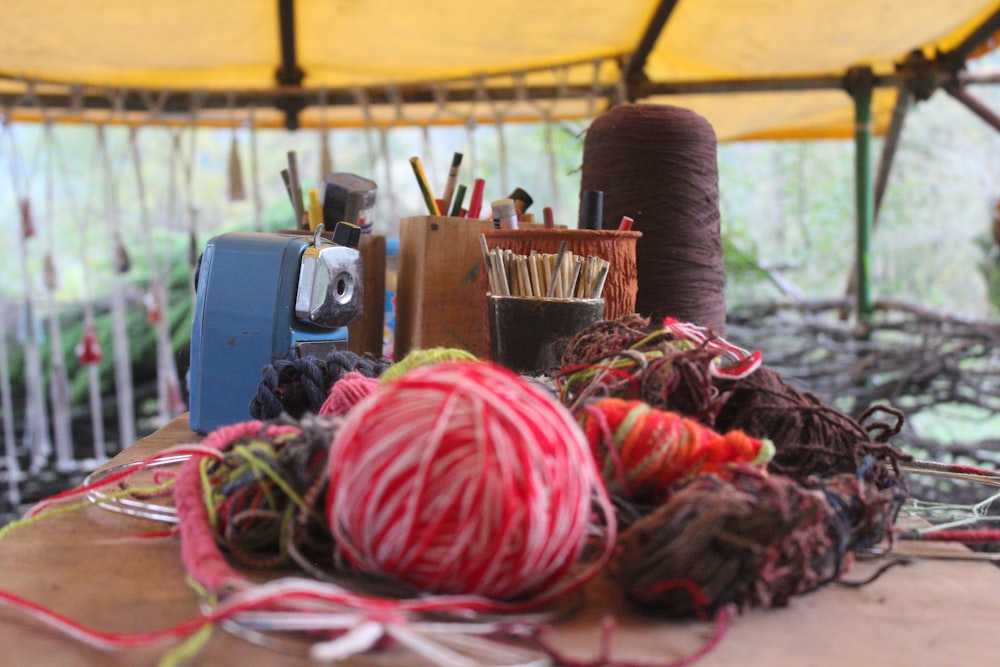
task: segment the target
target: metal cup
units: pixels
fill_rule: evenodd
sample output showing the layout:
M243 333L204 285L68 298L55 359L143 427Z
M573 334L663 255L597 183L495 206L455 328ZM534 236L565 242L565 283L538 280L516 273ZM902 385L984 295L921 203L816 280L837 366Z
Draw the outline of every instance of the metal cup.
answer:
M503 296L487 294L491 360L520 374L538 374L559 365L562 343L581 330L603 319L604 299L567 299Z

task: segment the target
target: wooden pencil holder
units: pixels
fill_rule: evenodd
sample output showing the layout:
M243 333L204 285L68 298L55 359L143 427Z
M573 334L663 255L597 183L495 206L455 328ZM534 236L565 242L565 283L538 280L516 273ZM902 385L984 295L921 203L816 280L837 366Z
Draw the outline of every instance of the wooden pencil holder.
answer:
M401 219L396 300L396 317L393 357L400 361L410 350L443 347L464 349L484 359L489 357L485 295L487 285L479 238L480 233L492 230L492 221L440 216L419 216Z
M567 250L581 256L597 256L611 263L602 295L605 302L604 319L616 319L635 312L635 304L638 288L636 262L636 243L642 233L637 231L561 229L539 229L493 230L486 231L487 244L491 248L509 249L517 254L529 255L533 250L544 254L558 254L561 243L566 240Z

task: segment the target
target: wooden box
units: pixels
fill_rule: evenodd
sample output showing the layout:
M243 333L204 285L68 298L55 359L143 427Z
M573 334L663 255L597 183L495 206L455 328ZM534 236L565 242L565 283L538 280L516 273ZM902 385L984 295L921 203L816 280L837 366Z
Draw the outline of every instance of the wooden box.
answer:
M471 220L467 218L436 216L420 216L402 219L400 233L394 352L394 359L401 360L410 350L438 347L461 348L485 359L489 357L485 296L487 287L479 235L493 229L491 220Z

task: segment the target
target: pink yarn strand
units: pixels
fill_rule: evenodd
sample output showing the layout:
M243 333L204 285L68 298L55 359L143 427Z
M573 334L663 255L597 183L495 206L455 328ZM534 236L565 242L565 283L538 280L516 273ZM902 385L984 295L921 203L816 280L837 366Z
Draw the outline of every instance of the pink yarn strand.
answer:
M201 456L193 456L182 467L177 476L174 487L174 498L180 530L182 562L191 576L210 591L217 591L246 583L246 578L230 566L218 547L211 529L209 518L202 491L200 465L207 452L224 450L237 440L258 435L269 437L300 432L297 428L290 426L269 426L263 429L263 422L251 421L224 427L210 433L201 443L204 450Z

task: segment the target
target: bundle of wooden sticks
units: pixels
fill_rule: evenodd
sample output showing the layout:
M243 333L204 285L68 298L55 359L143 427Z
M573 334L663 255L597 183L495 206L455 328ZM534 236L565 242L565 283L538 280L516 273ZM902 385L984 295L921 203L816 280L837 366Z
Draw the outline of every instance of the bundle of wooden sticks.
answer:
M562 241L558 254L543 254L532 251L530 255L517 254L510 250L488 247L485 235L480 235L480 242L489 278L491 293L498 296L541 297L565 299L582 298L600 298L611 263L599 257L575 255L566 249L566 242Z

